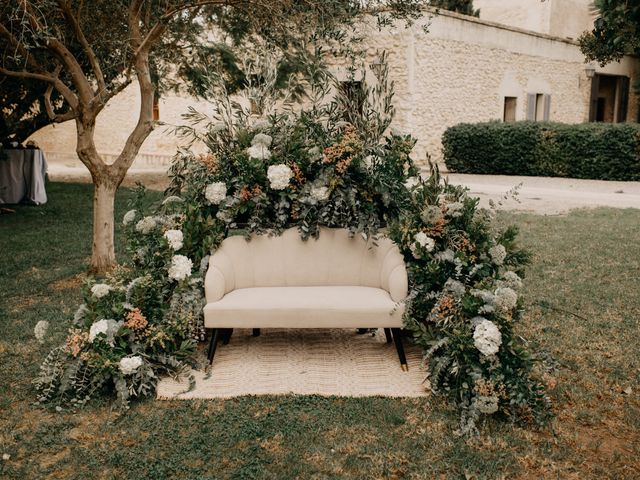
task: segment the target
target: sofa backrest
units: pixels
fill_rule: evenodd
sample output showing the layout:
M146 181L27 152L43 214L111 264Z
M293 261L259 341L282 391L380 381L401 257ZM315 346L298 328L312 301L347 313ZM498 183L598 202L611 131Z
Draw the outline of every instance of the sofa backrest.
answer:
M406 272L403 258L397 246L389 238L379 237L375 246L372 240L367 241L357 234L351 238L347 229L322 228L318 239L310 238L304 242L296 228L290 228L280 236L254 235L249 242L242 236L234 236L226 238L210 259L209 268L218 269L225 279L225 293L238 288L281 286L318 286L333 285L365 286L381 288L390 292L396 284L393 297L406 297Z

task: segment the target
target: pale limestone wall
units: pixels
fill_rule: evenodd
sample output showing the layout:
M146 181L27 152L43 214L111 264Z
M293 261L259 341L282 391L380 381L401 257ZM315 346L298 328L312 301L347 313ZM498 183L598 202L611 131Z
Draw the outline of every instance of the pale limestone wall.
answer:
M577 39L583 31L592 29L595 16L591 10L592 0L487 0L474 0L474 7L480 10L480 19L531 31L564 38Z
M504 96L517 97L517 120L526 119L527 93L546 94L551 96L550 120L573 123L588 121L590 82L585 73L584 58L575 42L450 13L443 13L430 20L429 33L425 34L422 29L427 20L419 22L409 29L400 27L379 32L374 28L369 29L369 61L375 60L378 50L388 50L390 72L396 86L395 103L397 114L394 126L411 133L418 139L416 158L423 161L428 151L437 162L441 160L441 135L447 127L463 122L476 122L502 119ZM134 85L112 100L98 120L96 139L98 150L105 154L117 154L136 121L139 105L138 89ZM70 123L46 128L32 136L48 154L50 161L80 165L75 155L75 126ZM184 142L160 127L143 145L140 156L133 166L142 168L165 163ZM161 120L173 124L183 123L180 118L190 105L205 113L213 108L210 104L171 94L160 101ZM596 70L601 73L631 76L632 83L640 77L640 65L637 58L626 57L621 61ZM629 104L628 121L637 120L637 101L632 92Z

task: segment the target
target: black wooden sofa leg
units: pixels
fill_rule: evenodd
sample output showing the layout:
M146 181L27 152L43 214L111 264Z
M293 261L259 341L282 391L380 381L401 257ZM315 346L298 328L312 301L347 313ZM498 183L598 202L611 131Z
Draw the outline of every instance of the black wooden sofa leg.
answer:
M384 333L386 338L386 342L389 343L393 342L392 341L391 329L387 328L384 328Z
M259 328L254 328L253 331L252 335L255 337L261 336L260 335L261 332Z
M396 348L401 365L401 369L404 371L408 371L408 367L404 350L401 338L400 329L398 328L392 328L391 330L393 335L393 339L395 343Z
M221 336L222 341L224 345L227 345L230 341L231 337L233 333L233 328L226 328L228 329L223 329L223 332Z
M208 352L208 359L210 364L212 364L218 342L220 337L220 329L216 328L212 330L211 339Z

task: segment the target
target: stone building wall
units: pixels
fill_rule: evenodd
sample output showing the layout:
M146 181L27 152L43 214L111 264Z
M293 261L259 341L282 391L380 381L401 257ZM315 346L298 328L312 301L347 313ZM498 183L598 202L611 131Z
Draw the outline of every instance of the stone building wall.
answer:
M371 26L368 30L369 60L374 62L380 50L387 50L391 76L396 86L395 104L397 111L394 126L411 133L419 140L415 152L417 160L424 161L428 152L436 162L441 160L441 136L446 128L457 123L503 120L504 97L517 97L516 120L527 119L527 94L542 94L550 96L549 121L576 123L588 121L591 85L585 69L584 57L574 41L443 11L437 16L417 23L409 29L402 27L380 32ZM96 138L98 150L104 154L117 154L136 121L139 105L137 88L134 84L112 100L98 120ZM75 126L69 122L36 132L33 137L48 154L50 161L80 165L75 155ZM159 127L146 141L134 166L142 168L166 163L183 141L167 132L167 127ZM191 98L173 95L160 100L160 120L172 124L182 123L180 117L190 105L201 111L212 109L211 105ZM637 58L627 57L620 62L596 69L598 73L630 76L632 83L640 77L640 66ZM638 119L637 100L632 91L629 100L628 122ZM430 21L428 34L421 28Z

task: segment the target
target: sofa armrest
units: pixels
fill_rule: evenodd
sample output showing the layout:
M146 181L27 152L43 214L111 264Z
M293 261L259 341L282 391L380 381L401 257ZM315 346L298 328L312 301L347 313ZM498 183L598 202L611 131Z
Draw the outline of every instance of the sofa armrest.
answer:
M205 277L205 295L207 303L219 301L225 295L227 284L224 274L215 266L210 266Z
M388 279L388 291L392 299L396 302L400 302L406 299L408 292L408 279L406 269L404 264L398 265L390 272Z

